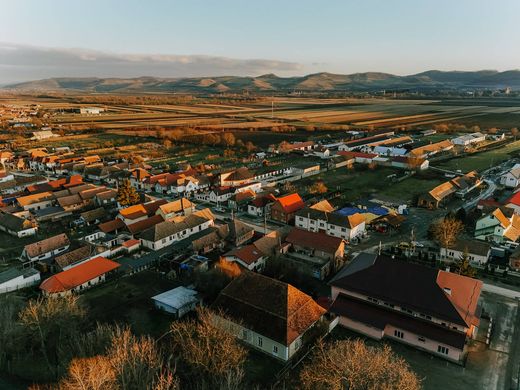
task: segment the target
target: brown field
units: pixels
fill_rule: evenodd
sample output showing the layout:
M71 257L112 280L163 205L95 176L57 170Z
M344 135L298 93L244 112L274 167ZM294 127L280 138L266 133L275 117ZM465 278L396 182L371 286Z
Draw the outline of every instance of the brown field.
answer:
M355 128L379 127L398 128L402 126L415 127L444 122L481 125L485 127L509 127L520 126L520 99L512 99L497 101L490 98L431 100L400 100L377 98L356 99L352 98L334 99L273 97L241 102L237 100L223 101L222 105L210 99L206 102L201 98L176 104L123 104L116 99L114 104L93 104L84 103L89 96L38 97L5 95L0 97L0 105L24 106L36 103L50 112L50 118L44 120L45 124L83 129L88 128L101 128L107 130L120 130L134 128L178 128L187 127L204 130L226 130L263 129L282 126L292 126L301 129L310 124L320 131L320 126L341 125L349 125ZM105 112L100 115L86 115L67 113L71 108L96 106L104 108ZM270 108L274 102L274 111Z

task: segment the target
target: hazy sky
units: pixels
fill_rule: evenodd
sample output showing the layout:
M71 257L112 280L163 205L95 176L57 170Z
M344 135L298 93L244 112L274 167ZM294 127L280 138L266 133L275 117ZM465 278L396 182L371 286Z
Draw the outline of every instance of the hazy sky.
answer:
M379 71L400 74L411 74L431 69L452 70L496 69L503 70L520 68L520 0L312 0L241 0L186 0L182 1L166 0L0 0L1 17L0 30L0 83L57 76L113 76L128 77L141 75L171 77L233 74L238 75L256 75L271 72L284 76L326 71L340 73Z

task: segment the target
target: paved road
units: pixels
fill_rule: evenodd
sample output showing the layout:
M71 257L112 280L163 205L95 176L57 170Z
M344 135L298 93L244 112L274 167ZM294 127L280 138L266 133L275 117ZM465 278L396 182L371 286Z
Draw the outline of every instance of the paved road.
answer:
M492 293L505 297L513 299L520 299L520 291L515 290L502 287L487 283L483 283L483 291Z

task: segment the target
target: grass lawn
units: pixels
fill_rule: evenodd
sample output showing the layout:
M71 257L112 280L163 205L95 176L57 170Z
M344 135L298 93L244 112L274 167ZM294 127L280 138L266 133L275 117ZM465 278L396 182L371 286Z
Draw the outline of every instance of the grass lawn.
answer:
M81 301L85 303L88 309L89 318L93 321L128 324L136 334L147 334L158 337L168 330L168 326L172 322L173 318L155 309L150 297L179 286L177 282L164 278L161 274L153 271L144 271L133 275L113 280L87 291L81 295Z
M334 191L339 190L342 194L342 198L346 201L353 201L362 199L376 193L380 193L393 184L388 177L389 175L402 173L402 171L396 169L384 167L377 167L373 170L367 169L363 170L361 166L357 165L353 170L342 168L324 172L297 182L297 186L306 187L318 180L323 180L329 191ZM407 194L403 194L402 200L405 200Z
M389 197L399 199L411 199L415 196L425 192L429 191L436 186L442 183L443 181L439 179L424 178L413 176L398 183L393 183L379 192L382 194Z
M498 149L493 150L459 158L455 158L438 164L432 164L437 167L455 170L459 169L464 172L467 172L473 170L482 171L493 166L497 165L506 160L510 159L513 154L520 152L520 141L512 142Z

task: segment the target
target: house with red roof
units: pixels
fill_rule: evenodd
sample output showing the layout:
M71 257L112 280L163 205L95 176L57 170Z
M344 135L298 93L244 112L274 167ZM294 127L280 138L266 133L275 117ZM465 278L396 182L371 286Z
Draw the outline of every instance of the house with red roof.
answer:
M70 294L74 292L80 292L105 281L106 275L120 267L120 264L103 257L97 257L67 270L56 274L46 279L39 287L46 296L62 296Z
M271 209L271 218L274 220L285 223L289 223L294 220L295 213L305 207L305 204L299 194L295 193L277 198Z
M506 202L506 207L512 208L515 212L516 214L520 214L520 192L515 192Z

